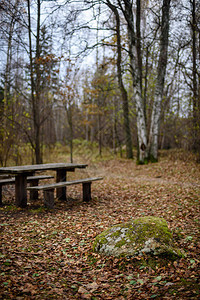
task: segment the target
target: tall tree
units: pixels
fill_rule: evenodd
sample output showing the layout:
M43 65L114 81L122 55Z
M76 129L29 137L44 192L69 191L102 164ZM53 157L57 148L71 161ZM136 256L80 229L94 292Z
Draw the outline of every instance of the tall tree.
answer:
M51 72L55 66L56 60L51 52L47 54L44 43L48 43L47 36L45 41L46 32L45 27L41 27L41 0L37 0L36 4L37 12L36 35L32 35L31 13L30 0L27 0L28 12L28 24L29 46L29 59L30 71L31 93L31 106L32 108L31 117L33 121L33 136L29 136L29 141L30 141L35 153L35 163L42 163L43 159L42 148L42 127L47 118L52 115L51 112L51 108L48 102L48 100L45 106L44 91L48 81L52 76ZM48 88L50 92L54 83L52 78L51 83ZM35 36L35 42L32 41L32 36ZM50 70L46 67L51 64ZM33 45L35 45L35 50L33 46Z
M121 93L123 105L124 126L125 136L126 136L125 140L126 144L126 156L128 159L132 159L133 157L132 142L130 126L129 115L129 110L128 95L123 82L123 75L121 66L122 62L122 53L120 26L120 18L117 7L114 5L108 0L107 0L107 4L110 9L111 9L115 16L116 24L116 30L115 28L117 39L117 72L118 82Z
M0 8L2 15L1 23L2 42L4 39L5 43L6 54L5 57L5 69L3 73L3 86L4 98L2 102L2 108L0 112L1 116L0 134L0 162L2 165L6 165L10 150L11 150L13 142L13 131L12 129L14 125L12 124L13 120L13 82L12 84L13 76L13 51L14 47L13 46L16 36L14 35L16 28L21 20L20 11L20 0L15 0L13 1L6 1L1 4Z
M142 93L142 66L141 47L140 38L141 40L140 27L141 14L140 7L140 0L137 0L136 19L136 33L135 33L133 13L132 1L128 0L118 1L119 6L120 6L128 25L128 35L129 49L130 63L133 80L134 94L136 105L137 120L138 140L138 157L139 163L144 163L149 157L155 161L157 160L158 146L158 138L160 117L165 75L166 73L169 29L169 16L170 0L163 0L162 11L162 17L160 39L160 48L157 75L157 80L154 98L154 103L152 112L149 142L147 138L147 127L145 113L145 105Z
M120 7L127 23L128 39L129 48L130 66L133 82L134 97L136 105L137 123L138 148L138 161L143 164L147 158L147 136L146 123L145 114L144 101L142 95L141 84L142 80L141 76L142 74L141 69L141 56L140 41L137 42L137 37L140 35L139 30L139 21L137 21L137 36L135 32L134 19L133 12L132 1L128 0L118 1L118 4ZM140 13L138 8L137 18L140 18ZM138 6L140 1L137 1Z
M29 57L30 67L31 89L31 102L32 106L33 124L34 138L32 142L32 145L35 152L35 155L36 163L42 163L41 142L41 138L40 134L41 130L40 117L40 65L39 61L40 55L40 0L37 0L37 23L36 46L36 55L34 64L33 65L33 60L32 37L31 16L30 1L31 0L27 0L28 12L28 23L29 45ZM34 69L35 71L36 80L34 77Z
M193 97L192 95L193 103L193 150L197 153L199 154L199 160L200 158L200 85L199 88L200 82L200 71L197 70L200 65L198 66L198 62L200 62L200 56L198 60L198 47L200 48L200 26L198 27L197 19L198 21L197 5L196 0L190 0L191 8L191 23L192 47L192 91ZM199 36L199 46L198 43L198 34ZM200 50L199 51L199 56L200 54ZM200 10L200 5L199 8ZM199 18L200 20L200 15Z
M171 0L163 0L162 13L161 31L160 36L160 48L158 65L157 76L156 86L155 91L153 107L151 119L151 124L149 138L149 143L148 147L150 159L153 161L157 161L158 157L158 139L160 126L161 108L162 101L163 97L163 92L166 72L168 53L169 26L169 16L170 4Z
M37 28L36 43L36 47L35 68L36 77L35 84L35 90L34 111L34 115L33 113L34 119L34 130L35 146L34 151L35 149L36 163L42 163L41 141L41 127L40 108L40 104L41 82L40 61L40 55L41 51L40 42L40 33L41 29L40 25L41 9L41 5L40 0L37 0Z

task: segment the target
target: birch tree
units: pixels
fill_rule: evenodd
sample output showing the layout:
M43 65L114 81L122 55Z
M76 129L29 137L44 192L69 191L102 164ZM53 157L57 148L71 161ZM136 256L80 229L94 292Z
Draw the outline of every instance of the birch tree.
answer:
M160 121L161 111L161 107L167 62L168 41L169 29L169 18L170 0L163 0L162 13L162 20L160 34L160 48L157 75L157 80L154 98L153 110L152 113L149 140L147 137L147 127L145 115L145 104L142 95L142 77L141 79L142 74L141 70L142 64L141 52L140 35L140 0L137 0L136 29L136 33L135 33L133 13L132 1L128 0L124 0L117 3L120 7L126 20L128 28L128 35L129 51L131 72L133 80L134 96L136 106L137 122L138 144L138 163L145 163L149 158L155 162L158 157L158 138Z
M151 123L148 148L149 154L151 161L157 161L158 157L158 139L160 124L161 110L161 106L163 97L163 93L165 77L167 64L168 51L169 23L169 16L170 4L171 0L163 0L162 13L161 33L160 36L160 49L158 66L157 75L156 87L155 91L153 107L151 119Z
M144 100L142 96L141 83L142 79L141 78L142 71L140 70L141 64L139 52L141 52L139 43L136 40L136 36L134 22L132 3L132 1L128 0L124 0L122 1L118 1L118 4L120 7L127 23L128 38L128 42L130 62L130 68L133 81L134 98L136 106L137 127L138 147L138 159L139 163L144 163L148 156L147 149L147 133L146 126L145 113ZM140 17L138 13L137 17ZM140 34L138 32L137 36Z

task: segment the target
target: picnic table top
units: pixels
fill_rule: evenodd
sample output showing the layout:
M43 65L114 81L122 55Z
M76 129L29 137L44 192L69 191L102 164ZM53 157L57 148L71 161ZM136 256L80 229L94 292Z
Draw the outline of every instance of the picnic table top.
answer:
M72 163L50 163L46 164L38 164L30 165L16 166L4 167L0 168L0 175L1 173L4 174L6 173L11 174L17 174L24 173L47 170L56 170L63 169L67 171L68 170L72 170L76 168L86 168L87 166L87 164Z

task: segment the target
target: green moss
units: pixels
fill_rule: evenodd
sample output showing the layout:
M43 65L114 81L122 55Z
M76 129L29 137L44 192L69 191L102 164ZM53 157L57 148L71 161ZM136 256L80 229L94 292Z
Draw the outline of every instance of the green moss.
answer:
M128 223L116 225L111 228L120 228L119 230L115 231L111 234L111 237L116 237L120 236L122 228L123 229L124 228L128 229L125 234L125 240L129 240L133 243L138 242L136 243L140 245L143 244L145 240L146 242L147 237L149 238L153 237L157 238L165 243L169 244L169 243L172 238L172 234L169 230L167 224L167 222L163 219L161 219L156 217L152 217L146 216L148 217L142 217L135 220L131 223ZM106 236L108 232L107 230L105 233L104 231L104 236ZM137 233L135 236L133 233L135 230Z
M173 259L171 260L176 260L178 255L179 258L184 258L185 256L185 255L181 250L177 248L170 247L166 250L168 250L166 253L165 257L168 258Z
M5 209L5 211L17 211L21 208L19 208L14 205L9 205L7 206L6 206L2 209Z
M157 163L158 161L158 159L151 155L149 155L148 158L145 158L144 161L142 161L138 159L137 158L136 164L139 165L146 165L150 162L153 163Z
M165 243L169 244L169 243L172 238L172 234L168 228L167 222L163 219L157 217L147 216L146 217L142 217L137 219L132 222L138 226L137 230L139 231L139 235L138 235L142 243L146 238L145 234L148 233L148 238L153 237L157 238L161 240Z
M145 162L138 159L136 162L136 165L141 165L148 164L148 161L146 164Z
M36 214L44 213L47 209L46 208L41 206L42 207L35 208L30 210L31 213Z
M118 237L120 235L121 231L119 230L117 231L112 233L111 236L112 237ZM117 225L117 227L118 227L118 226ZM113 226L113 228L114 228L114 227Z
M93 251L96 251L97 249L97 245L99 249L100 246L101 248L102 246L102 245L107 243L108 242L106 238L105 239L106 234L104 231L103 233L97 236L93 245Z
M158 161L159 160L152 155L149 155L149 159L148 160L152 163L157 163Z
M153 253L153 255L164 255L173 257L178 256L182 257L183 256L180 250L173 248L172 234L168 228L167 223L164 219L158 218L157 217L145 216L137 219L131 222L116 225L97 236L93 246L93 251L98 251L104 253L105 250L106 255L126 256L127 255L143 255L143 253Z
M115 246L116 247L121 247L126 244L126 241L123 239L120 240L122 241L117 242Z

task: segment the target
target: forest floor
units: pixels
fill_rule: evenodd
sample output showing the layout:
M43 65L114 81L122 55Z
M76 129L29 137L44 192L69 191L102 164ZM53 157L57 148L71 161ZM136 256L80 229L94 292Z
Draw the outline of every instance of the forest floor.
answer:
M56 201L55 209L50 211L43 207L41 194L38 203L30 203L26 209L19 209L14 206L14 187L7 187L3 189L3 201L5 205L0 210L0 299L105 299L199 299L200 295L199 283L200 259L199 219L200 215L199 203L200 199L200 164L191 161L189 156L171 152L162 152L159 163L137 166L135 162L122 159L101 160L94 162L90 162L88 169L82 171L81 176L94 175L102 175L105 180L92 183L92 200L89 204L81 202L81 186L72 186L67 189L69 198L67 202ZM185 251L185 257L174 261L164 261L157 257L156 263L150 263L148 258L142 259L104 257L92 252L92 246L96 235L111 226L132 219L149 215L165 218L173 233L176 246ZM77 170L73 175L78 175Z

